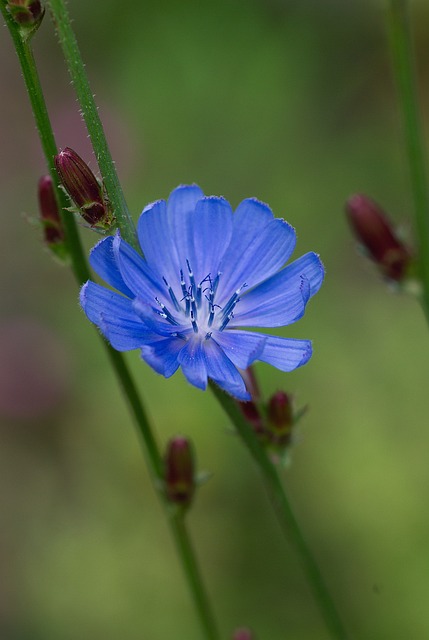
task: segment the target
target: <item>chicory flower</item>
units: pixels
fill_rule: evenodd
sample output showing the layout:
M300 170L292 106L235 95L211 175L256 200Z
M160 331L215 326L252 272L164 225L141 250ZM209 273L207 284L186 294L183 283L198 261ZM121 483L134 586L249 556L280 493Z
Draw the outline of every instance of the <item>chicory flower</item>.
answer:
M89 281L81 288L80 301L84 312L117 351L140 349L142 357L156 372L170 378L180 366L188 382L204 390L209 378L238 400L251 400L239 370L246 368L257 360L266 362L283 371L290 371L306 363L312 355L311 341L286 338L241 330L248 327L262 328L287 326L303 316L308 299L317 292L323 280L324 270L318 255L310 252L281 269L293 252L296 240L295 230L284 220L275 218L267 205L253 198L242 201L234 213L228 201L220 197L206 197L197 185L177 187L167 201L159 200L147 206L139 218L137 232L144 258L117 234L101 240L91 252L90 263L97 274L116 291Z

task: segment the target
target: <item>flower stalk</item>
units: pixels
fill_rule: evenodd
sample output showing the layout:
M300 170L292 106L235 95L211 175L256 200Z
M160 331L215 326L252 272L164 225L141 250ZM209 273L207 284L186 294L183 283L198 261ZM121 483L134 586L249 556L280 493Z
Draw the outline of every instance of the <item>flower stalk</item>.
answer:
M427 177L427 169L422 122L417 93L415 66L410 21L408 0L388 0L388 22L393 70L398 91L408 158L414 204L414 222L420 273L423 291L421 302L429 323L429 191Z
M63 0L48 0L47 4L49 8L68 69L80 106L82 115L88 131L111 206L122 236L129 244L138 249L135 229L108 145L104 131L90 86L74 32L72 28L69 15Z
M226 394L214 383L210 381L211 389L224 410L231 420L243 442L259 468L270 500L282 530L286 538L294 547L325 622L333 637L339 640L346 640L347 636L346 632L333 600L315 559L302 533L289 502L275 467L251 426L246 420L233 398Z

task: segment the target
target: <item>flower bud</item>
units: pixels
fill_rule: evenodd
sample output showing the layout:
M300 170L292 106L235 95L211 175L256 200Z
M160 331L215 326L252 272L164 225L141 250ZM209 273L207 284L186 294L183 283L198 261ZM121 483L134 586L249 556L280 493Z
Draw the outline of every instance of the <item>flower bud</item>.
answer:
M249 629L245 628L240 628L235 631L233 635L232 640L255 640L255 638L253 634Z
M245 383L246 387L252 398L252 400L256 402L259 401L261 396L259 386L253 366L250 366L245 369L241 371L242 376Z
M8 0L7 5L10 13L16 22L20 25L21 29L32 33L39 26L44 14L44 9L41 4L40 0Z
M237 403L245 419L249 422L257 436L263 439L265 438L265 427L263 418L261 415L257 405L251 401L247 402L237 401Z
M383 275L392 280L399 282L403 279L411 260L410 253L402 241L398 239L392 224L382 209L372 200L363 194L355 194L346 203L346 211L349 222L356 237L367 251L370 257L378 266Z
M70 148L66 147L63 151L58 154L54 159L56 168L62 184L66 191L86 222L92 226L99 226L103 228L109 228L112 223L112 215L102 187L89 167L77 153Z
M194 457L192 447L190 441L184 437L177 436L171 439L167 446L165 461L165 486L167 498L170 502L185 507L190 505L193 496L195 487L194 472Z
M43 228L45 244L60 257L64 258L67 252L65 245L65 236L54 191L52 180L50 176L44 176L40 178L38 185L38 198L39 202L40 218Z
M292 436L292 429L295 422L291 396L283 391L277 391L270 399L267 408L267 418L269 437L270 443L277 448L284 448L290 444Z

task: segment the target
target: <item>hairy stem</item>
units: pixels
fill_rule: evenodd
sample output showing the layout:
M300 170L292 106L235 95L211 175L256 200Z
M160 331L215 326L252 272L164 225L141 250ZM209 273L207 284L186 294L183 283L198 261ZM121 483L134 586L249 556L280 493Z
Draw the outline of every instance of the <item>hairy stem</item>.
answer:
M82 115L88 131L107 193L123 239L139 250L134 225L132 221L107 142L92 91L90 87L85 68L67 10L63 0L48 0L48 4L64 56L80 106Z

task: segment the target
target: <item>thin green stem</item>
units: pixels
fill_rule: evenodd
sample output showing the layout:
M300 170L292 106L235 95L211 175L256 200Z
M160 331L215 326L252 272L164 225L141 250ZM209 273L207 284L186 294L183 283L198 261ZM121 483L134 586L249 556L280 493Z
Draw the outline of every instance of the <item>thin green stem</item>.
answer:
M429 323L429 193L423 131L422 123L417 92L415 66L409 12L409 4L407 0L389 0L388 19L389 23L390 41L393 69L398 90L408 157L414 204L415 227L421 280L423 288L422 304Z
M122 237L130 244L139 250L134 226L107 142L94 98L89 83L83 62L67 9L63 0L47 0L59 40L78 100L81 108L81 112L89 134L106 190L114 212Z
M59 180L54 165L54 157L57 153L57 148L33 55L32 50L28 41L24 41L15 22L7 10L3 0L0 3L0 8L12 38L21 67L25 84L29 97L36 123L48 169L52 179L65 234L66 242L71 258L73 272L78 281L82 283L90 277L85 256L82 249L74 217L64 210L70 205L66 196L58 187Z
M203 630L206 637L211 640L219 640L219 635L214 617L211 611L210 603L206 592L203 588L202 582L196 558L186 526L184 515L177 513L171 515L170 523L177 547L180 551L182 561L186 564L186 568L189 584L194 597L195 606L198 608Z
M90 278L90 271L82 247L73 216L64 209L69 205L65 195L57 186L58 182L53 160L57 153L57 149L53 132L31 48L22 38L15 22L7 11L4 0L0 0L0 8L9 30L20 62L25 83L29 96L46 161L54 184L65 230L67 246L71 255L73 272L79 285ZM190 539L181 515L172 514L162 492L160 494L178 553L206 640L215 640L219 638L210 604L198 568L197 562ZM162 458L143 404L123 356L102 340L113 368L127 400L141 437L144 451L152 479L156 488L160 486L164 475Z
M315 559L302 533L288 500L275 466L260 443L251 427L244 418L236 402L216 385L210 381L211 389L224 410L232 421L239 435L258 466L263 478L266 489L282 530L288 541L293 544L326 624L333 637L339 640L344 640L348 637L333 600Z

